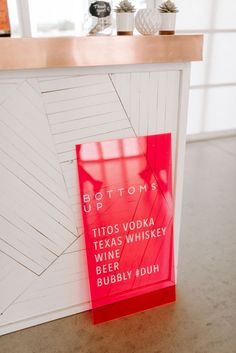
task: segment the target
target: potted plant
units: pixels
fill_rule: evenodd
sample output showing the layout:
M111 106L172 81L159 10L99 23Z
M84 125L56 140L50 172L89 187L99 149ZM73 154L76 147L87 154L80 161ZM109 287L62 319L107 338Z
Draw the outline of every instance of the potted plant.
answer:
M123 0L118 4L114 10L116 13L116 19L117 35L133 35L134 25L134 14L136 10L134 5L131 2L127 0Z
M159 32L160 35L164 35L175 34L175 30L176 14L178 11L178 9L174 3L170 0L166 0L158 8L161 15L161 24Z

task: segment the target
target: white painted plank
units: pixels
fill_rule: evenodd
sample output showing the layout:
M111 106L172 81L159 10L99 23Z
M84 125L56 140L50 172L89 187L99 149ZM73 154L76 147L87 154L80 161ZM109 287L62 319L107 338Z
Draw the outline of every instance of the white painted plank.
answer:
M116 91L121 101L125 111L129 119L130 119L131 111L131 98L130 100L131 94L131 74L129 73L121 73L117 74L111 74L110 76Z
M14 96L5 101L3 105L4 109L0 108L1 116L1 133L4 137L1 141L0 145L1 151L1 164L11 172L11 179L15 188L20 187L27 200L31 200L33 198L41 209L45 208L57 224L62 222L62 238L67 228L72 233L76 234L73 214L68 204L68 196L65 190L65 186L56 155L48 124L47 118L34 105L38 105L40 96L29 84L25 82L14 92ZM32 123L32 115L35 113L34 117L38 122L39 129L33 131L31 127ZM21 154L28 151L27 158L23 157L13 150L18 147ZM41 140L41 136L47 136L48 143L46 148ZM46 163L41 163L46 159L54 171L51 177L50 169ZM35 167L37 163L44 173L40 173ZM7 137L13 146L9 147L6 143ZM16 139L21 140L21 144L14 145ZM33 152L30 157L30 164L27 159L29 156L29 151ZM20 180L25 186L18 185ZM53 183L52 177L56 179L56 183ZM15 102L16 106L14 111L12 111ZM6 109L10 110L11 114L7 113ZM50 174L48 178L45 171ZM51 145L51 151L47 146ZM15 110L18 106L19 111ZM72 236L70 233L68 239ZM63 190L61 193L58 189ZM25 99L24 94L27 96ZM41 154L39 158L38 154Z
M139 81L140 74L138 73L132 73L131 76L131 98L130 96L131 105L130 118L131 124L135 132L136 136L139 135L139 129L140 113L140 109L139 105L140 101L140 79Z
M31 87L35 90L36 94L37 92L41 101L42 107L43 105L43 103L41 95L41 91L40 87L39 80L35 78L28 78L27 81Z
M62 134L80 129L82 129L88 127L102 124L120 120L122 119L126 120L123 115L123 112L119 111L118 112L114 112L111 114L109 113L96 115L84 118L85 119L76 119L72 121L65 121L59 124L53 125L52 126L52 135L56 135ZM54 136L54 141L56 138L56 136Z
M157 128L158 133L162 133L166 132L165 128L166 110L166 105L168 101L170 105L171 103L169 99L168 100L167 80L167 72L160 72L158 75L158 95L157 100L158 98L157 117L158 115L156 130Z
M57 255L60 255L67 245L73 242L75 238L67 229L47 213L47 210L41 209L34 203L29 201L24 194L23 197L19 197L18 194L14 188L9 187L5 186L4 190L1 189L1 199L2 207L8 207L11 211L14 214L32 227L41 235L40 242ZM26 207L26 205L30 205L30 207ZM37 251L37 248L34 250Z
M150 96L148 86L149 88L150 82L150 73L140 73L139 82L140 87L139 88L139 93L140 91L139 98L139 103L138 101L139 107L139 135L144 136L146 136L148 132L149 114L150 105L149 96Z
M21 125L25 133L29 132L43 145L50 151L54 151L49 129L47 119L44 113L36 107L34 103L32 103L30 99L35 99L34 88L30 87L28 83L24 82L21 86L12 92L11 96L9 96L7 100L5 100L2 106L11 116L12 120L18 121L18 125Z
M43 272L44 268L43 266L42 266L36 261L32 257L29 257L25 254L20 252L15 248L10 245L9 244L9 243L4 240L0 239L0 247L1 251L17 262L18 262L20 267L22 264L25 268L30 269L31 272L35 274L39 274Z
M41 197L41 196L34 192L26 185L17 178L4 167L0 166L1 184L1 194L7 193L10 201L13 200L17 203L17 199L20 204L23 200L23 205L25 209L31 211L31 208L35 210L35 215L38 215L42 217L41 219L42 223L49 224L47 225L53 224L53 228L58 230L57 236L66 239L65 246L70 244L70 242L74 239L73 232L76 233L74 222L70 221L69 218L48 202Z
M1 316L4 312L29 285L34 281L37 276L22 266L20 266L13 260L9 257L4 254L5 253L0 252L0 289L1 287L0 294L0 323L1 321Z
M178 108L179 100L179 92L180 76L180 72L178 71L170 71L167 75L167 85L168 97L166 105L165 131L168 132L172 132L172 161L173 169L172 167L173 175L175 178L175 171L176 149L176 143L177 135L179 107Z
M60 172L60 168L58 162L55 152L51 150L46 146L39 141L38 136L33 135L20 121L20 116L18 121L18 119L17 119L1 106L0 107L0 121L3 123L9 128L19 137L26 143L36 152L49 163L57 170Z
M55 260L56 256L45 246L41 243L39 234L33 231L32 228L15 214L11 212L8 207L0 207L0 222L2 226L0 238L9 244L14 247L19 251L30 257L33 255L34 259L43 267L46 268L49 264ZM8 232L9 228L11 231ZM37 251L34 249L37 248Z
M98 94L105 93L104 94L113 92L115 90L112 86L110 81L106 82L108 83L100 83L89 86L84 86L76 88L70 88L63 90L54 91L46 93L43 93L43 95L45 103L49 103L61 101L65 100L78 98L90 96Z
M176 132L177 120L178 112L179 90L179 81L180 75L179 71L171 71L167 73L167 89L168 95L166 98L166 112L165 127L165 131L171 131Z
M51 80L43 81L40 82L40 85L42 93L48 92L52 91L63 90L80 87L89 86L96 84L101 84L109 82L109 79L107 75L82 75L80 76L64 77Z
M50 261L43 258L43 252L40 250L34 254L31 251L31 246L26 245L22 242L22 238L26 238L25 233L21 232L16 228L6 221L0 216L0 224L2 231L0 241L0 247L2 252L9 256L17 262L33 272L38 275L50 265L50 263L54 261L56 257L52 255L52 259ZM10 243L14 238L14 246ZM44 253L50 254L45 251ZM33 256L36 254L38 256Z
M73 75L68 73L63 75L62 74L60 69L60 74L58 71L55 75L53 72L53 74L49 76L48 74L48 70L46 70L47 72L42 75L41 74L43 70L39 72L37 72L38 75L36 76L38 81L40 84L49 81L47 82L61 80L64 78L73 77L75 75L78 75L78 71L76 74L74 72L74 75Z
M85 252L83 251L65 254L61 256L44 274L43 276L38 278L22 296L12 305L8 309L0 319L0 327L9 323L9 322L27 319L50 312L58 310L83 303L87 303L89 300L89 295L88 276L86 267Z
M51 115L49 115L49 121L53 129L52 125L60 123L82 119L85 119L90 117L102 115L107 114L112 114L118 112L120 112L124 117L124 114L119 102L119 101L114 102L110 103L105 103L98 105L93 106L92 97L91 99L91 103L89 107L82 108L65 112L58 113Z
M62 182L58 183L55 181L48 172L46 174L46 171L41 169L37 163L33 162L27 158L26 158L24 153L11 143L10 139L8 139L0 133L1 140L0 147L0 153L5 154L10 160L12 159L20 166L39 182L47 189L54 193L61 200L66 204L68 202L68 198L62 178L58 179ZM8 162L7 165L9 167Z
M50 114L69 111L71 110L75 110L80 108L89 107L91 104L91 96L86 96L88 97L83 97L79 98L60 101L52 103L47 103L46 108L47 113ZM92 98L93 106L95 106L106 103L111 103L117 101L117 96L115 92L111 92L104 94L104 93L93 95Z
M18 90L29 102L29 104L33 105L38 111L45 115L45 112L43 103L37 80L33 79L25 81L20 85L18 86Z
M39 226L30 220L31 222L27 221L30 217L24 212L22 212L16 208L11 208L12 203L8 201L6 196L2 195L4 203L0 203L0 215L9 220L10 223L15 225L18 229L24 232L24 235L21 240L35 248L39 249L40 254L41 248L44 249L43 256L50 261L53 261L55 257L53 255L60 255L62 251L63 247L63 239L59 238L59 242L55 231L50 234L50 229L47 228L43 233ZM8 243L13 244L15 239L10 240L11 239L7 238ZM22 217L25 213L28 217Z
M148 134L153 134L158 133L157 128L157 121L162 117L159 117L158 112L158 89L159 77L159 73L155 72L151 72L150 74L149 91L148 89L149 97L149 107L148 126Z
M58 162L57 164L49 162L43 155L41 150L34 148L28 142L27 138L23 135L18 134L14 131L4 122L0 121L0 133L1 141L7 141L11 144L13 148L18 149L19 153L23 154L28 161L36 166L41 170L59 186L63 190L64 182L61 173L60 169L58 167ZM2 112L0 107L0 114Z
M8 170L12 174L13 178L17 179L17 184L20 181L26 186L29 192L34 194L44 201L45 204L50 205L60 213L73 222L73 217L70 209L68 205L63 201L54 193L46 187L37 179L33 176L23 167L16 161L11 158L4 152L0 151L0 164Z
M6 83L0 82L0 104L5 101L15 88L16 88L17 84L13 82L10 82Z

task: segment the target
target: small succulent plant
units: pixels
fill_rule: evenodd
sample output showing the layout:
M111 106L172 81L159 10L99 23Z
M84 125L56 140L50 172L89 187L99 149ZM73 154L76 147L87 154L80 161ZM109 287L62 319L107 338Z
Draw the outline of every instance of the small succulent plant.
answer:
M170 0L166 0L168 1L164 1L159 7L159 12L162 13L177 13L178 11L178 9L175 4Z
M127 0L122 0L124 1L120 1L120 2L116 7L114 10L116 13L134 13L136 11L135 7L131 2Z

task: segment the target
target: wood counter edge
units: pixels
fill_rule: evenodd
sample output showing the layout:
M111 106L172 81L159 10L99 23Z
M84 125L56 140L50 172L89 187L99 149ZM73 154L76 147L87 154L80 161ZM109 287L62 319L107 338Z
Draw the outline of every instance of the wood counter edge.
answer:
M46 38L0 38L0 70L29 69L58 68L103 66L141 64L183 62L198 61L202 60L203 39L203 35L198 34L192 35L132 36L114 36L92 37L68 37Z

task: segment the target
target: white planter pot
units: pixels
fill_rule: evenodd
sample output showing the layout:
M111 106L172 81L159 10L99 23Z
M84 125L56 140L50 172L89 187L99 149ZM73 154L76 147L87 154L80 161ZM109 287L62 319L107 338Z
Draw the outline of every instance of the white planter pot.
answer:
M161 13L161 19L160 34L174 34L175 32L176 14L177 13Z
M117 34L120 35L131 35L133 34L134 26L134 13L116 13L116 20Z

